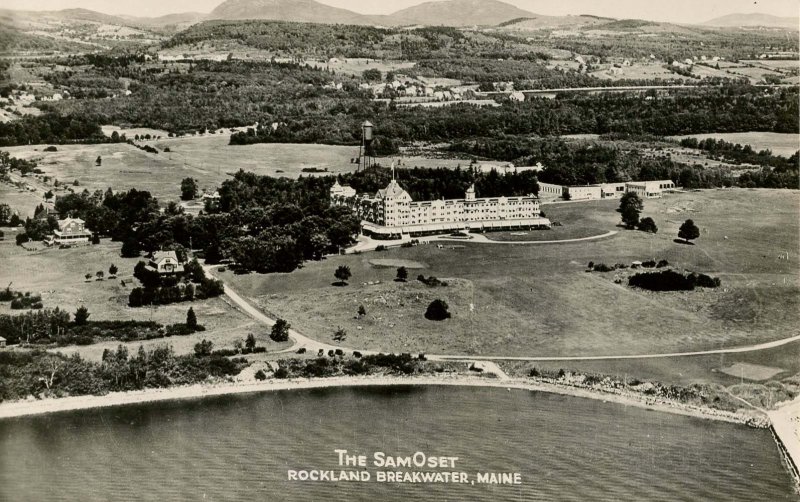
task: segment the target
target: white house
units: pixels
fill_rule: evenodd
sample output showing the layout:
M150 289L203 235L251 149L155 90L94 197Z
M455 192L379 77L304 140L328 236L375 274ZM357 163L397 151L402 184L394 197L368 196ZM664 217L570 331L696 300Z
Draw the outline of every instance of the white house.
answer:
M516 91L517 92L513 92L509 95L509 99L513 101L517 101L520 102L525 101L525 96L522 92Z
M155 251L147 266L147 267L163 275L181 273L184 271L184 265L179 261L175 251Z

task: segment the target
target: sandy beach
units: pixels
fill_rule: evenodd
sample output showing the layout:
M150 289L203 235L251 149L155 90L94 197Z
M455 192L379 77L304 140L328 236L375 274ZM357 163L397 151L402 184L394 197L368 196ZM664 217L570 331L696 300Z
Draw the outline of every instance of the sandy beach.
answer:
M800 396L792 401L784 404L777 409L768 412L772 430L779 447L784 455L797 485L800 486Z
M565 385L522 379L493 379L463 375L405 377L377 376L351 377L347 376L323 378L275 380L194 385L159 389L112 393L102 396L81 396L0 403L0 419L67 411L162 401L200 398L223 395L313 388L408 385L440 385L490 387L539 391L591 399L682 415L741 424L753 424L754 415L703 408L642 396L628 394L624 395Z

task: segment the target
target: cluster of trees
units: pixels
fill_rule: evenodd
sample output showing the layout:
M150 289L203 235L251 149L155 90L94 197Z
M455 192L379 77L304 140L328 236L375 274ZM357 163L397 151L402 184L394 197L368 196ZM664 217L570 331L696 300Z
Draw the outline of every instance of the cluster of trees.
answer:
M189 309L186 322L165 326L152 321L95 321L89 320L90 314L87 308L83 306L77 309L72 318L69 313L59 308L31 311L17 315L0 314L0 331L10 345L21 343L37 345L88 345L100 341L117 340L125 342L139 340L146 340L193 333L204 329L198 322L193 310Z
M220 255L235 261L239 268L260 272L291 272L305 260L316 260L351 244L360 227L360 221L348 208L329 205L329 190L333 179L312 177L295 180L283 178L278 179L241 171L223 183L219 190L220 196L218 207L220 220L224 223L224 229L216 235L217 240L206 248L206 260L211 255Z
M8 122L0 123L0 147L47 143L54 144L77 143L104 143L112 141L103 134L99 123L94 117L77 114L66 116L55 113L46 113L38 116L26 115L21 119Z
M132 307L137 307L151 305L159 305L210 298L222 295L225 291L222 281L207 277L198 261L194 259L184 265L184 273L182 277L174 276L163 276L156 271L149 269L143 261L138 262L134 269L134 276L141 282L142 287L133 288L129 294L128 304Z
M628 281L629 286L636 287L653 291L686 291L693 290L697 287L714 288L718 287L721 283L720 279L703 274L692 273L685 275L673 270L663 270L658 272L649 272L636 274L630 277Z
M518 173L510 172L502 175L493 170L488 173L476 172L472 169L423 168L415 167L410 169L404 168L395 168L395 177L414 200L433 200L443 198L452 199L464 197L465 191L470 185L475 184L476 197L520 196L538 193L539 189L536 173L528 171ZM386 187L392 178L391 169L377 167L367 170L339 175L338 182L351 186L359 193L374 193Z
M280 369L273 374L277 378L314 378L344 375L392 374L407 375L427 370L423 358L416 358L409 354L382 354L377 354L351 358L337 357L328 358L320 357L313 359L292 359L279 361Z
M202 350L190 355L176 355L170 346L164 345L146 351L141 345L136 355L129 355L127 347L120 345L116 351L109 350L104 353L102 362L96 363L84 360L77 354L68 357L60 354L41 351L0 351L0 401L23 399L29 396L50 397L89 395L100 395L116 391L126 391L194 384L213 378L225 378L239 373L248 363L243 359L231 359Z
M21 175L25 175L35 171L37 168L37 163L31 160L19 159L15 157L11 157L10 153L6 151L0 151L0 178L5 178L8 172L13 170L18 171Z
M790 158L774 155L770 149L756 151L749 145L743 145L713 138L699 139L691 137L682 139L679 144L684 147L699 149L708 153L710 157L735 163L751 164L772 167L778 172L784 172L788 170L797 170L800 165L800 151L795 152Z

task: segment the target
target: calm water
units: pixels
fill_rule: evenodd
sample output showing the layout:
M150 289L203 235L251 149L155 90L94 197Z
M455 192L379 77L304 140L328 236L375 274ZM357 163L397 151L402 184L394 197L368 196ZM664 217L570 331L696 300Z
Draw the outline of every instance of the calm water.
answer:
M768 501L797 500L769 432L594 401L534 392L497 389L435 387L289 391L82 411L0 421L0 500L52 500L75 501L112 500L491 500L681 500ZM399 456L416 452L459 457L455 470L467 472L475 480L475 473L487 471L520 472L523 484L516 486L437 484L391 484L374 482L378 467L368 466L373 482L302 482L286 480L288 469L337 469L337 447L371 456L376 450Z

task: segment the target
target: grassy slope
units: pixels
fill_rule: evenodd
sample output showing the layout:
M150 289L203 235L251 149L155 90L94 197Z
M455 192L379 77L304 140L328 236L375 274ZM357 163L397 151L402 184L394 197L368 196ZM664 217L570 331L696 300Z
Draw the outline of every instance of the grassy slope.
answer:
M797 254L798 230L798 193L789 191L737 190L682 194L647 202L644 214L653 216L661 230L656 236L635 232L622 232L615 237L597 242L535 246L500 246L468 244L462 249L439 249L434 246L392 250L380 256L420 260L430 267L421 273L455 279L448 288L430 289L412 280L405 284L393 283L394 269L374 269L368 262L375 254L331 258L287 275L225 275L226 280L270 312L280 315L306 334L329 342L337 325L348 330L347 344L353 347L431 353L471 353L487 355L601 355L696 350L742 345L782 338L792 333L798 306ZM665 258L678 267L721 276L724 288L683 293L656 294L633 290L613 283L614 274L584 273L586 262L626 263L650 258ZM616 227L615 201L605 201L582 206L593 213L590 219L608 230ZM450 304L453 318L440 324L425 320L422 315L430 299L442 297ZM679 224L692 217L704 231L696 246L673 243ZM333 287L332 271L340 264L348 264L354 272L349 287ZM576 211L579 205L550 206L547 216L560 220L559 210ZM354 319L359 304L365 305L368 315L362 320ZM780 250L791 250L790 261L776 259ZM381 279L379 286L362 284Z

